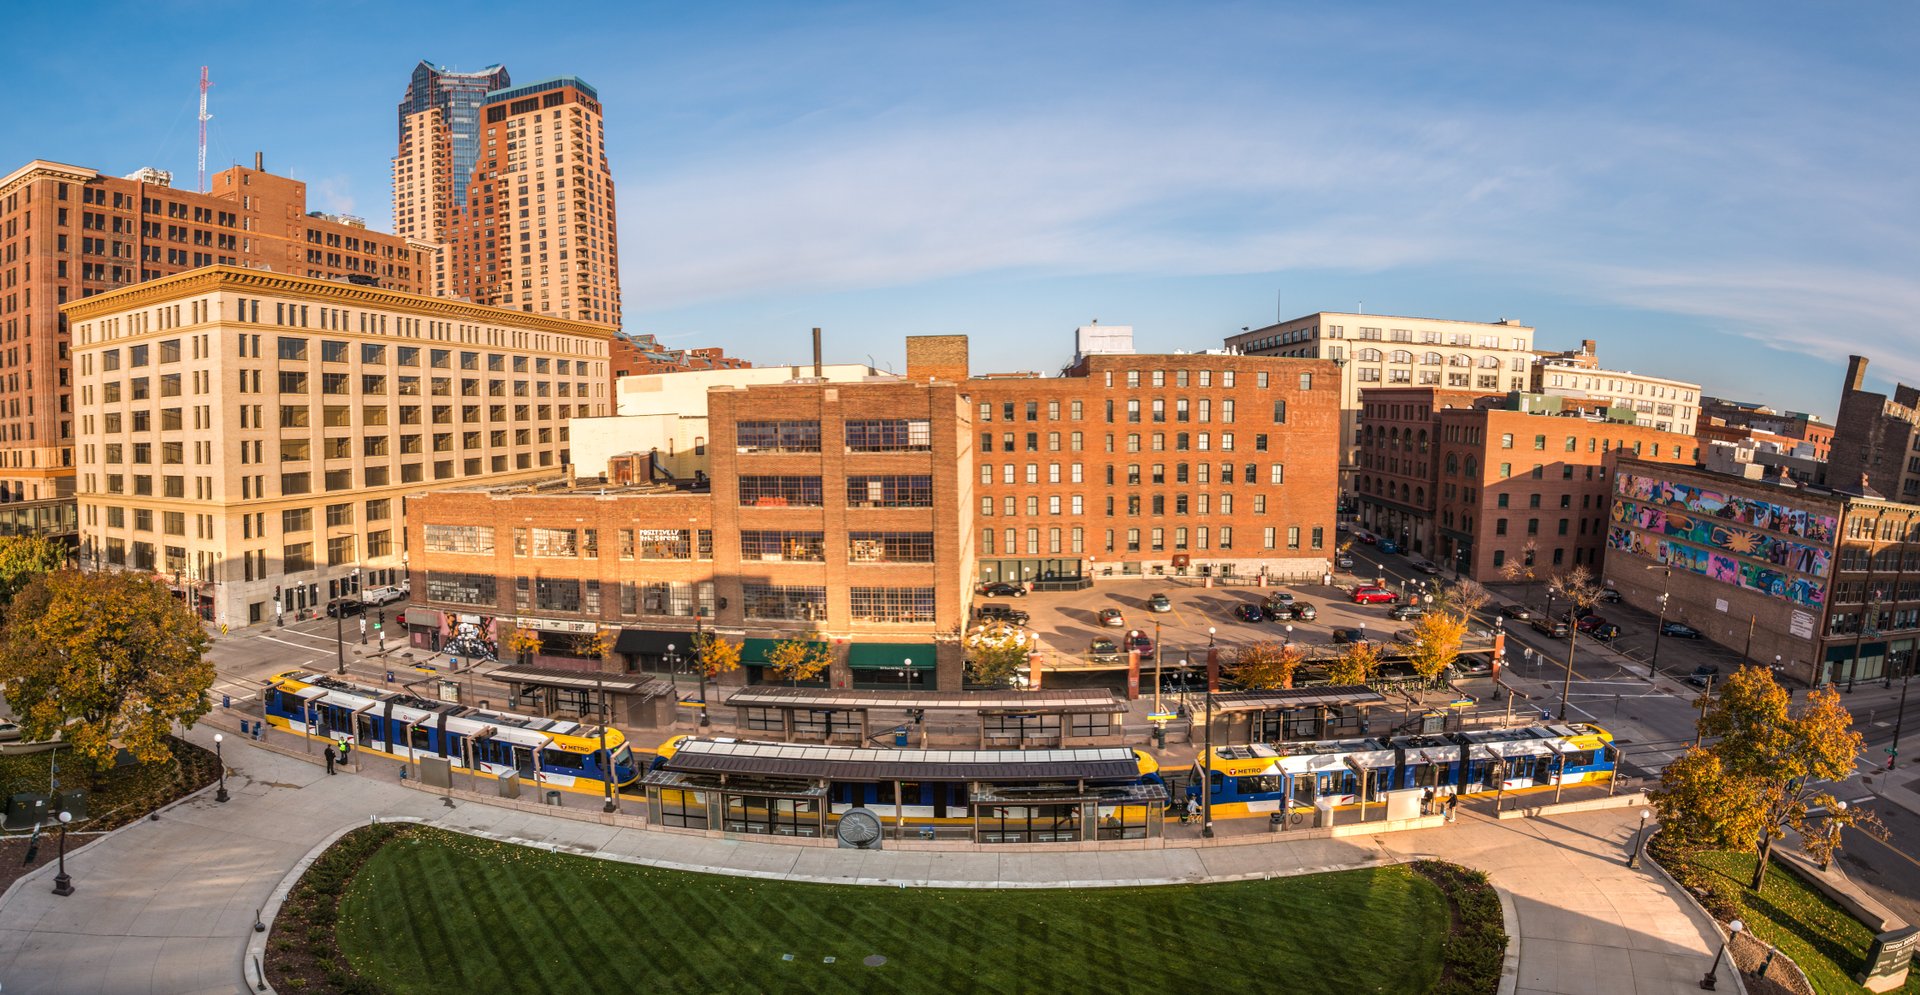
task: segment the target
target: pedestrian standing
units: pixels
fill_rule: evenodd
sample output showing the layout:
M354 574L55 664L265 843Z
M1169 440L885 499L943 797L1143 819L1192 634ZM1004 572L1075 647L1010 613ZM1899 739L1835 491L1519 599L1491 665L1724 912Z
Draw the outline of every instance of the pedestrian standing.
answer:
M329 776L335 774L336 751L333 743L329 742L325 750L325 755L326 772Z
M1433 814L1435 794L1433 787L1429 787L1423 792L1422 799L1422 815L1428 815Z
M1445 821L1450 824L1456 821L1457 813L1458 795L1449 795L1445 804Z
M338 760L342 764L349 762L350 748L350 744L348 738L342 737L339 742Z

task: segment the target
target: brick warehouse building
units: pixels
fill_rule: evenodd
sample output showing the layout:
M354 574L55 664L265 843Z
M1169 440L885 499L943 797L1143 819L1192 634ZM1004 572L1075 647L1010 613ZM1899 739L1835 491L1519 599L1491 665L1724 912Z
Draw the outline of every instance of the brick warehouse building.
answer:
M267 270L286 275L368 283L409 292L425 292L429 264L424 250L402 237L370 231L352 219L308 214L305 183L265 172L260 155L251 169L235 166L212 176L210 194L175 189L168 174L145 169L125 179L75 166L35 159L0 179L0 533L75 534L74 421L71 398L70 338L59 306L107 291L215 264Z
M1395 542L1407 553L1432 556L1436 553L1435 512L1437 502L1439 413L1446 409L1496 405L1505 401L1505 394L1414 387L1373 389L1360 392L1361 420L1354 486L1358 523Z
M544 676L594 668L579 652L583 638L602 630L611 635L617 670L635 673L684 673L693 633L707 628L744 642L743 668L729 683L764 680L765 652L780 638L809 638L829 645L834 660L825 682L851 688L960 688L964 665L958 639L970 601L971 535L955 526L972 502L970 411L957 381L875 377L859 383L806 379L708 391L708 478L653 482L616 460L605 480L552 480L540 486L443 490L416 499L409 510L413 585L407 620L415 644L436 649L462 628L496 644L514 624L544 634L539 658L495 676L537 690Z
M1334 540L1340 428L1340 371L1331 360L1196 354L1086 354L1060 376L1004 375L971 378L965 387L974 407L976 502L973 517L979 581L1039 582L1142 575L1207 576L1235 574L1317 578L1330 568ZM942 347L947 364L966 365L964 336L909 339L909 369L913 368L916 348Z
M1435 507L1438 523L1438 548L1433 560L1484 583L1498 581L1501 568L1511 561L1532 566L1540 578L1583 564L1597 573L1601 567L1609 502L1609 457L1629 452L1650 460L1690 465L1698 458L1696 438L1604 418L1604 408L1583 408L1570 399L1515 393L1501 408L1456 408L1438 412Z
M1849 684L1910 674L1920 640L1920 506L1823 488L1801 487L1622 457L1615 472L1604 578L1630 603L1648 612L1663 615L1691 626L1757 664L1775 665L1800 682Z
M1886 496L1908 501L1920 501L1920 387L1896 383L1893 395L1867 390L1865 381L1868 359L1851 355L1843 388L1829 456L1829 482L1849 489L1864 486Z
M81 563L86 567L158 573L209 620L233 626L273 621L277 609L307 610L358 588L396 582L408 555L400 533L407 498L428 488L473 479L501 480L552 474L567 461L570 418L606 412L604 327L341 282L214 266L102 294L65 306L73 331Z

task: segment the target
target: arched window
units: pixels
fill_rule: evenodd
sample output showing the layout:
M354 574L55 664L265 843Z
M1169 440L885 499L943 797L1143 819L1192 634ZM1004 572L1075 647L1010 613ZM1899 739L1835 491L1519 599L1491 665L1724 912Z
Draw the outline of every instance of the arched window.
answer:
M1390 361L1395 363L1410 364L1414 361L1411 352L1404 350L1394 350L1390 356Z
M1382 359L1382 354L1380 350L1372 348L1366 348L1358 351L1356 355L1359 361L1368 362L1378 362Z
M1449 361L1449 366L1460 367L1472 367L1472 358L1466 354L1454 354Z
M1490 355L1481 357L1479 362L1479 366L1484 369L1498 369L1502 366L1499 357Z
M1422 360L1423 365L1437 366L1444 365L1444 360L1441 354L1434 352L1428 352L1423 355Z

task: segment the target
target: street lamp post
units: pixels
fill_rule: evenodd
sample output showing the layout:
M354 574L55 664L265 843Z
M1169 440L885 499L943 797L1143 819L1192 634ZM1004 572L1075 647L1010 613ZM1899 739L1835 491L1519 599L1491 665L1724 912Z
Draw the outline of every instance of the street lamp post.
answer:
M1569 624L1569 643L1566 661L1565 674L1557 719L1561 722L1567 721L1567 716L1571 686L1578 629L1577 621Z
M216 758L219 771L219 785L215 798L216 802L225 803L229 801L230 797L225 785L225 770L223 756L223 734L217 732L214 737L216 748Z
M609 717L603 671L596 675L596 687L598 691L601 716L599 734L600 756L601 762L604 766L603 777L605 792L603 811L607 813L615 813L618 807L614 797L613 785L617 776L617 772L607 745L607 728Z
M1729 938L1723 942L1712 966L1699 983L1700 990L1717 990L1717 972L1720 964L1733 937L1738 935L1744 928L1744 924L1739 920L1734 920L1728 923Z
M1627 863L1627 867L1634 868L1638 866L1644 840L1644 836L1648 822L1653 813L1650 809L1642 809L1639 815L1639 826L1636 832L1633 850Z
M701 629L702 615L701 606L696 603L695 608L696 629L693 646L693 658L698 665L699 697L701 707L698 724L702 729L712 726L708 712L707 693L706 687L708 674L706 662L701 659Z
M1284 633L1283 646L1290 646L1294 626L1289 623L1284 626Z
M1648 679L1651 683L1657 676L1658 657L1662 638L1664 634L1665 618L1670 599L1670 588L1672 572L1671 564L1646 565L1647 570L1661 569L1664 573L1664 581L1663 590L1657 599L1659 606L1659 616L1656 628L1656 633L1650 662Z
M64 854L67 829L73 818L71 811L61 810L57 816L60 832L58 843L58 868L52 893L64 897L72 895L75 891L70 875L66 872L64 864Z
M1202 838L1213 838L1214 834L1211 813L1211 768L1213 757L1211 741L1213 710L1213 691L1210 681L1206 691L1206 720L1203 755L1205 759L1203 767L1202 796L1203 819Z
M1154 678L1155 682L1154 695L1154 712L1159 715L1162 711L1162 665L1163 655L1158 641L1159 627L1156 623L1156 636L1154 658Z
M1834 851L1837 849L1842 826L1834 817L1829 817L1827 847L1819 868L1824 872L1829 870ZM1839 815L1843 816L1848 807L1848 803L1844 800L1836 800L1833 807Z
M1897 764L1898 749L1902 732L1908 685L1911 674L1912 666L1910 661L1904 669L1902 680L1902 689L1892 741L1888 750L1888 758L1886 766L1891 771Z

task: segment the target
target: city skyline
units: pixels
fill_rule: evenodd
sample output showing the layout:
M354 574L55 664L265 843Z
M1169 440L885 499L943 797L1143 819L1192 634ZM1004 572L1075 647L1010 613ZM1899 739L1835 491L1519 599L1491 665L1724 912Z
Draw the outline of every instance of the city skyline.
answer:
M946 332L971 334L982 368L1052 370L1065 361L1070 328L1094 318L1137 327L1142 350L1207 349L1238 329L1326 309L1491 321L1510 316L1539 328L1542 348L1597 338L1606 365L1702 382L1707 392L1833 415L1842 344L1876 359L1874 378L1920 380L1920 361L1902 354L1901 324L1916 296L1897 271L1912 252L1898 143L1877 136L1914 87L1896 55L1911 18L1778 12L1726 23L1711 10L1552 13L1510 7L1424 24L1416 11L1373 16L1209 6L1173 17L1137 8L898 13L856 4L800 15L772 9L717 15L649 10L601 18L596 49L520 37L502 46L485 15L451 27L428 11L398 10L393 31L361 38L354 21L305 8L231 27L213 17L172 62L110 40L85 71L30 52L23 69L70 92L71 101L23 109L8 133L29 154L121 173L152 163L192 183L194 86L200 64L212 65L209 171L263 149L269 168L309 182L314 207L387 223L393 104L419 59L469 71L500 63L525 79L578 74L607 96L608 152L622 196L625 327L773 363L804 360L800 328L821 324L836 342ZM127 7L131 27L173 24L179 11ZM353 71L335 71L350 42Z

